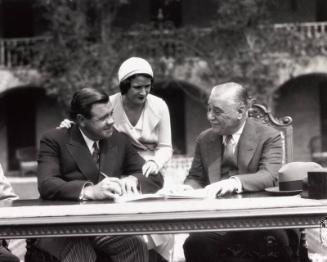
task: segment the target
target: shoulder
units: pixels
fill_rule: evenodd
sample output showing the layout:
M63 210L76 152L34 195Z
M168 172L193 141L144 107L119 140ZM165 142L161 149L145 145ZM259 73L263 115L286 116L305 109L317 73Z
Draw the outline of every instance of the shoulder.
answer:
M115 104L116 106L119 102L121 98L121 93L119 92L114 94L110 96L109 95L109 99L113 106L115 107Z
M68 137L68 133L70 132L70 129L64 128L54 128L49 130L44 133L43 134L41 140L43 139L58 140L62 140Z
M149 94L147 98L147 100L146 111L151 112L151 113L155 120L156 119L163 119L163 118L168 116L169 118L169 111L168 107L166 103L163 99L158 97L151 94Z
M119 131L116 129L114 129L114 131L111 137L110 138L113 142L114 140L116 144L129 143L130 141L129 137L124 133Z
M198 135L197 140L198 142L205 141L207 140L218 136L213 130L212 128L209 128L203 131Z
M147 99L149 106L153 109L162 109L167 107L167 105L165 101L161 98L151 94L150 93L147 97Z

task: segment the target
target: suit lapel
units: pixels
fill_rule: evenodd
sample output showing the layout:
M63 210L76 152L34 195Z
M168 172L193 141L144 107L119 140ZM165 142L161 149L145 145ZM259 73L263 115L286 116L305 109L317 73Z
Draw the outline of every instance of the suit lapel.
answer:
M89 150L84 140L80 131L76 125L74 125L71 129L70 135L71 135L69 143L68 142L67 147L72 156L81 172L87 179L88 180L94 182L92 183L97 183L98 179L98 170L93 160Z
M207 153L206 157L208 160L208 173L209 183L213 183L218 181L220 180L221 168L221 162L222 142L222 136L217 135L215 132L211 132L207 141L206 140L206 145L205 152Z
M256 147L257 147L257 136L256 129L252 121L248 119L245 125L238 144L238 157L237 155L238 162L239 172L242 173L246 171L250 162L254 155Z

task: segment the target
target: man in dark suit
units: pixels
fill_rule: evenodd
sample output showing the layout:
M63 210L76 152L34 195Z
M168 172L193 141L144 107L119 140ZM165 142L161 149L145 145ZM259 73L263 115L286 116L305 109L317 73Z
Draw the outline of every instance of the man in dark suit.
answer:
M209 97L207 117L212 127L201 133L197 140L194 159L188 175L184 183L184 189L205 187L210 197L219 197L226 194L259 191L276 184L278 171L282 163L282 146L280 133L275 129L247 117L249 102L247 91L244 87L236 83L226 83L214 87ZM214 261L229 261L228 256L223 260L222 255L230 246L247 243L254 246L266 237L267 233L272 234L284 245L288 245L287 235L284 230L266 232L262 231L226 233L207 233L191 234L184 244L184 250L186 261Z
M75 93L71 102L70 116L77 123L70 129L57 129L51 130L44 134L41 140L38 161L38 186L40 194L43 199L58 200L94 200L113 199L118 196L127 193L136 193L140 187L143 192L153 192L159 189L163 183L162 175L145 178L142 174L142 166L145 162L134 149L125 135L116 131L113 127L113 108L106 94L90 88L85 88ZM61 261L95 261L96 253L101 252L110 257L111 261L148 261L148 251L142 237L132 236L98 236L89 238L39 239L37 246L53 255Z

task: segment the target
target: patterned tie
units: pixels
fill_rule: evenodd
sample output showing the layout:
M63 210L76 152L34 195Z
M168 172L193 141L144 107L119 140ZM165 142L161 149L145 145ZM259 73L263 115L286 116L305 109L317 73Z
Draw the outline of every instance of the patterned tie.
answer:
M92 157L98 169L99 169L100 165L100 151L98 145L97 141L96 143L95 141L93 145L93 150Z
M233 163L234 161L233 145L232 140L232 135L228 135L225 137L224 148L222 163L224 165L228 165Z

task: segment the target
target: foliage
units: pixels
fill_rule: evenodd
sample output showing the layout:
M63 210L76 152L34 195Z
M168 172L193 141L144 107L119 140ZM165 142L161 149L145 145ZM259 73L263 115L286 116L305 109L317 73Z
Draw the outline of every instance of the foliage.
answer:
M38 54L35 64L45 76L45 84L49 93L57 96L66 105L71 93L82 87L89 86L103 89L110 93L116 91L114 82L117 63L127 56L136 55L150 59L155 70L156 80L174 81L176 68L181 65L188 65L187 76L191 79L195 67L199 66L196 61L205 61L209 70L199 70L199 76L204 84L198 85L204 95L212 85L227 81L237 81L247 86L260 103L269 104L275 87L279 69L286 66L285 57L297 64L306 63L312 55L320 54L327 40L324 35L314 37L315 41L305 32L301 32L296 25L279 29L274 28L270 23L271 11L276 4L276 0L214 0L217 4L217 16L209 30L199 29L191 27L174 28L165 24L147 25L135 25L128 33L114 32L111 24L123 0L38 0L40 5L46 10L50 30L49 34L50 40L42 45L36 50ZM190 59L197 56L198 60Z
M71 97L72 93L81 88L90 86L108 91L113 93L113 77L119 58L113 47L115 39L111 37L113 34L110 30L110 25L120 3L118 0L80 0L76 1L72 0L39 0L38 5L44 10L45 18L48 24L49 31L47 33L48 41L38 45L35 51L37 54L33 66L36 66L44 76L45 81L44 84L49 94L56 96L63 105L67 105Z
M289 65L288 61L292 61L293 65L306 64L312 55L321 55L327 39L324 34L314 36L314 42L310 32L302 31L300 26L291 23L288 27L275 28L271 23L271 17L273 8L278 4L276 0L217 0L217 18L212 24L210 30L200 30L192 28L183 28L176 30L170 37L169 41L165 35L160 41L165 37L164 43L174 40L176 50L172 52L175 68L179 64L185 64L187 57L198 57L208 63L210 70L199 76L206 80L207 85L198 88L207 89L216 84L227 81L237 81L247 86L257 102L271 106L273 92L275 91L280 69ZM185 51L178 47L183 43Z

